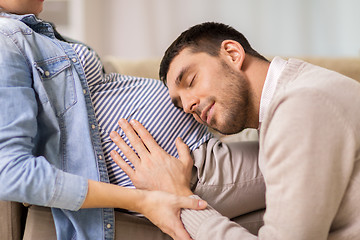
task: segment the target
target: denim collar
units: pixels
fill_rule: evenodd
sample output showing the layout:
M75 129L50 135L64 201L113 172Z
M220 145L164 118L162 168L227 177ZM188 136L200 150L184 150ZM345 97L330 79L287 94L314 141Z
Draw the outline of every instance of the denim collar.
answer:
M50 22L46 22L38 18L33 14L28 14L20 15L3 12L0 12L0 16L9 18L21 21L22 22L31 28L36 32L40 33L52 38L55 38L53 26Z

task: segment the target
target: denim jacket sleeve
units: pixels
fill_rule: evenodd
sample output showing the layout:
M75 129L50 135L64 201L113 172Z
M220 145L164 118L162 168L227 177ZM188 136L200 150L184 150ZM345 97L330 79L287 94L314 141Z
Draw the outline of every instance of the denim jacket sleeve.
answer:
M32 64L29 60L25 51L18 47L21 39L15 40L9 37L10 32L5 32L0 29L0 104L2 109L0 115L0 199L5 200L16 201L45 206L75 210L80 208L87 194L87 179L64 171L51 164L55 160L47 159L44 155L38 154L36 148L41 148L41 140L37 131L42 123L38 121L39 107L39 96L34 90L33 71ZM48 143L46 147L52 144L59 144L55 143ZM41 126L43 128L47 126Z

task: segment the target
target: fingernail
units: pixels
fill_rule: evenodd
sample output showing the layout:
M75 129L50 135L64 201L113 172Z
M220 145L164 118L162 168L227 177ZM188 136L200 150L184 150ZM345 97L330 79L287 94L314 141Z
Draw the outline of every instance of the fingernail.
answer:
M114 158L115 156L115 150L112 150L110 153L111 157Z
M110 138L113 139L117 139L118 135L115 131L112 131L110 134Z
M131 125L135 125L136 124L136 120L135 119L131 119L130 122Z
M198 202L198 206L201 208L205 208L207 206L207 202L203 200L199 200Z
M119 124L124 124L126 120L123 118L122 117L119 121Z

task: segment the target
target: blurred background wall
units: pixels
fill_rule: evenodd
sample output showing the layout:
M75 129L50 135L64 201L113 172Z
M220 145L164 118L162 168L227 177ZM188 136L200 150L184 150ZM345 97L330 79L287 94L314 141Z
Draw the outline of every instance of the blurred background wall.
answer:
M101 57L111 55L131 59L161 57L166 49L179 34L192 25L206 21L218 21L231 25L244 34L256 50L267 56L279 55L284 56L358 57L360 56L360 0L355 0L45 0L44 11L39 17L52 21L57 25L59 31L65 35L82 41L93 47Z

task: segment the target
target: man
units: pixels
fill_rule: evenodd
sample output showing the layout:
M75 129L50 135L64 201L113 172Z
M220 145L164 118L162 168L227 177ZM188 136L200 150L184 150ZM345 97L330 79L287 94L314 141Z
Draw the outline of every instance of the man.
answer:
M259 129L260 136L259 162L266 184L266 211L264 217L264 226L260 229L258 237L262 239L356 239L360 232L360 180L360 114L358 110L360 103L360 85L355 81L337 73L294 59L284 60L276 56L270 63L254 50L243 35L231 27L218 23L204 23L193 27L181 34L166 51L160 67L160 78L167 84L173 103L188 113L192 113L196 120L225 134L232 134L247 128ZM240 226L233 223L210 207L205 210L183 210L181 216L185 227L193 239L254 239L258 238ZM153 163L158 161L152 152L159 152L159 148L153 145L148 133L137 123L133 121L132 126L138 133L150 153L141 155L141 161L138 165ZM155 183L165 178L166 173L174 172L181 177L186 175L187 165L192 161L183 149L178 164L182 167L163 168L160 174L150 180ZM199 198L192 193L184 180L184 184L173 184L162 190L181 195ZM136 137L129 125L123 122L122 126L128 136ZM130 178L139 179L134 172L129 171ZM230 169L222 169L225 174L232 174ZM179 149L184 147L182 143L178 142ZM155 188L148 183L145 188ZM133 156L132 161L140 160ZM142 186L140 179L138 185Z

